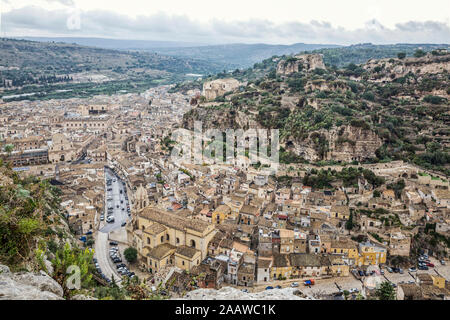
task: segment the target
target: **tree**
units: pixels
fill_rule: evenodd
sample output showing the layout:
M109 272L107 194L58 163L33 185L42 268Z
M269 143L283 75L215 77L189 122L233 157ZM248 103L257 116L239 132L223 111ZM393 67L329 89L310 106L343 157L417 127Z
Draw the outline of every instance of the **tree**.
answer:
M399 52L397 55L398 58L400 59L404 59L406 57L406 53L402 52Z
M426 52L420 49L419 49L415 51L414 56L415 57L422 57L426 55Z
M14 149L14 145L10 144L6 144L8 145L5 145L4 149L6 153L7 151L8 155L9 157Z
M91 265L93 256L93 252L90 248L82 249L72 247L66 242L63 248L57 251L55 258L51 261L53 265L54 269L52 276L62 287L64 291L64 297L69 298L71 294L71 288L72 290L74 285L76 289L87 288L91 285L92 275ZM79 281L80 288L76 288L78 279ZM75 280L75 284L71 282Z
M379 190L374 190L373 192L373 196L374 198L378 198L382 195L381 194Z
M387 281L383 281L385 282L382 282L379 288L377 289L375 294L379 300L396 300L396 297L395 290L391 283Z
M351 212L348 220L346 223L345 227L348 231L349 230L353 229L354 224L353 221L353 212Z
M135 262L137 259L137 249L136 249L132 247L128 247L130 248L125 249L124 254L125 257L128 262L131 263Z

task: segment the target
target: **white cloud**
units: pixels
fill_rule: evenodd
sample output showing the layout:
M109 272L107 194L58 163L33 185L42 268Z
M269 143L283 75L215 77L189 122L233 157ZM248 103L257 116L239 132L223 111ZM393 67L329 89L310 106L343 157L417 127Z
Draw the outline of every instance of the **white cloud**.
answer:
M62 8L49 10L36 6L26 6L3 13L2 22L3 31L8 36L30 36L34 35L51 36L91 36L115 38L158 40L215 43L224 43L239 42L254 43L259 42L288 44L296 42L346 44L366 42L381 43L395 43L399 42L422 43L450 43L450 28L448 22L428 21L410 21L398 23L391 27L386 26L374 18L370 20L360 27L355 29L344 28L324 20L313 20L309 22L303 22L295 20L279 22L264 18L256 18L229 20L218 18L213 18L206 21L201 21L182 14L168 14L164 12L159 12L151 14L141 14L134 17L113 11L99 10L87 10L81 11L81 28L77 30L71 30L67 28L67 19L74 13L72 8ZM71 2L65 0L58 2Z

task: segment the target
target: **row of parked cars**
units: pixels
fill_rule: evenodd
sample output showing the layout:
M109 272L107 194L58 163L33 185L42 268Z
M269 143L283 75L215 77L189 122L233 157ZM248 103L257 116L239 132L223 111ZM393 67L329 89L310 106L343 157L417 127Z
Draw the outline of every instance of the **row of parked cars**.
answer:
M106 281L108 283L109 283L112 281L108 278L107 278L105 274L104 275L100 267L96 258L93 258L93 261L95 265L97 271L100 277Z
M110 249L110 256L114 263L116 263L116 267L119 274L123 276L128 276L129 278L133 278L135 277L135 273L130 271L127 267L122 261L118 247L117 248L118 243L114 241L111 241L110 244L111 248Z

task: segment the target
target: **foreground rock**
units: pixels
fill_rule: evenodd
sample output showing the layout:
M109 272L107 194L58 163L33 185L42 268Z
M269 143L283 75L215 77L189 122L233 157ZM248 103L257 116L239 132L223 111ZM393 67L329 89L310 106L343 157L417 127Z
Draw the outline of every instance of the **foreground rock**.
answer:
M44 272L38 273L21 272L17 273L11 273L8 267L0 264L0 300L63 300L63 290L58 283Z
M209 289L200 289L192 291L188 293L182 298L176 300L304 300L311 299L302 294L298 289L292 288L265 290L261 292L255 293L245 293L238 289L230 287L224 287L219 290Z

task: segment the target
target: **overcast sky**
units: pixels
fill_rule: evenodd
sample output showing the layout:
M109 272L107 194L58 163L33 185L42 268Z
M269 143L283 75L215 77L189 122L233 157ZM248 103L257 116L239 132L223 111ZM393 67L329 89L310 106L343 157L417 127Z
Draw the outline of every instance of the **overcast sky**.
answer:
M258 43L256 42L287 44L299 42L315 43L351 44L364 42L381 43L450 43L450 0L307 0L150 0L1 0L1 35L10 37L19 36L72 36L196 42L207 43Z

